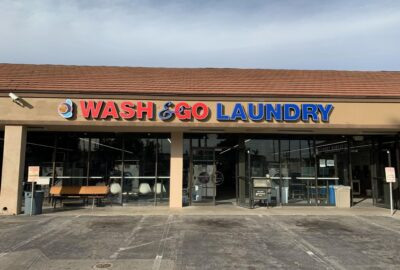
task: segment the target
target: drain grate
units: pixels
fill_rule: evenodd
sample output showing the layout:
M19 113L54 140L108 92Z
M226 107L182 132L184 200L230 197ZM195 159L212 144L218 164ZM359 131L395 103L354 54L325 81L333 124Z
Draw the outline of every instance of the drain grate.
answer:
M104 269L111 268L112 266L112 264L110 263L99 263L93 266L95 267L92 268L97 269Z

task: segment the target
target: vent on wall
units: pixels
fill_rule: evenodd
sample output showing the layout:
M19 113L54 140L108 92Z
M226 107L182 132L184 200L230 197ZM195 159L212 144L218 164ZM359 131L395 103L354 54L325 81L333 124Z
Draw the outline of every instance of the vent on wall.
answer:
M315 132L313 130L299 129L284 129L282 130L277 130L278 132L285 133L292 133L290 132L297 133L311 133Z
M203 132L211 132L209 133L216 132L223 132L226 130L224 129L210 129L196 128L187 129L190 131Z
M369 131L361 131L362 134L393 134L393 135L398 133L396 131L392 131L378 130L371 130Z
M44 127L38 126L29 126L28 129L28 131L37 130L48 130Z

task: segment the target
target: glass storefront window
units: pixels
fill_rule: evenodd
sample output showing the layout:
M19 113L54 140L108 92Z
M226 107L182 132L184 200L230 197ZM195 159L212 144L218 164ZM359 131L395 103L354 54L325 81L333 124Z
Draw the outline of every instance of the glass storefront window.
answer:
M350 153L351 175L352 189L353 201L353 205L370 203L372 205L372 183L371 166L372 156L371 149L373 149L372 145L372 141L370 137L364 136L352 136L350 143Z
M273 204L308 205L334 205L333 195L334 191L333 185L343 184L350 185L348 166L349 158L348 138L343 136L323 136L287 135L283 136L252 134L247 135L225 134L186 134L184 143L185 167L188 169L184 171L185 187L190 187L190 167L193 171L194 162L193 149L214 149L216 156L215 162L219 172L231 171L235 170L236 185L230 185L236 188L237 203L246 205L250 195L249 182L252 178L270 176L272 187L269 202ZM231 159L220 159L226 156Z
M303 138L299 137L298 139L289 139L281 140L281 173L280 173L282 184L282 204L312 204L316 202L317 188L315 181L315 171L314 148L314 142L312 138Z
M155 204L168 202L169 194L169 181L170 147L170 141L169 137L161 134L149 134L145 135L137 134L129 134L129 136L125 136L125 148L124 162L125 166L123 188L122 192L123 196L122 201L125 203L150 204Z
M170 139L168 135L160 134L120 133L37 132L28 132L26 156L26 176L29 166L40 166L40 175L50 177L50 185L67 186L91 186L106 185L110 187L110 195L107 199L115 203L139 203L144 202L154 204L162 202L168 202L169 194Z
M396 163L398 152L397 154L398 144L396 138L389 136L382 136L374 139L373 148L373 165L372 169L373 183L373 189L375 204L381 206L389 208L390 206L390 192L389 185L385 179L385 167L395 167L396 173L398 173L398 164ZM394 191L394 198L395 204L398 200L398 196L399 192Z
M28 171L28 166L39 166L40 168L39 175L42 177L46 177L49 179L49 183L53 181L53 164L55 145L55 135L52 133L30 132L28 134L26 146L25 168L24 175L24 190L30 190L30 185L27 185ZM45 197L49 197L49 185L43 185L37 188L42 189Z
M185 134L184 142L184 186L183 201L192 202L198 200L199 192L196 188L194 163L198 158L197 154L206 149L212 158L205 157L200 160L212 160L212 172L216 186L213 195L215 201L228 204L236 202L240 205L246 206L251 192L249 186L250 179L270 175L272 182L272 186L269 203L280 205L333 205L334 201L332 196L334 184L352 186L352 199L356 196L373 197L375 205L388 206L388 186L385 181L384 168L390 165L396 167L399 155L397 137L387 136L280 135L258 134L220 134ZM171 142L168 134L150 133L102 133L56 132L28 132L26 153L25 172L27 178L28 166L40 166L40 176L49 177L51 185L75 186L118 185L117 192L111 196L114 203L154 205L168 202L170 185L170 164Z
M89 185L88 157L90 145L89 139L91 138L86 134L80 133L56 133L57 139L56 144L57 146L55 164L55 171L56 177L54 185L76 186Z
M245 139L244 142L246 149L248 149L247 156L248 154L248 162L250 162L251 177L264 177L268 174L271 178L272 182L271 198L271 202L278 204L280 203L280 169L279 144L279 140L273 139L260 139Z
M122 137L113 134L111 135L106 135L103 134L99 135L93 135L87 139L80 139L85 140L90 144L89 177L89 185L109 185L111 181L117 177L121 177L122 170L121 169L123 151L123 146Z
M330 196L333 197L335 185L350 185L348 166L348 157L349 155L348 142L347 138L343 136L333 137L319 138L316 140L317 176L318 174L317 180L318 194L317 200L318 204L328 205L333 203L333 199L330 199Z
M31 166L40 166L40 176L45 176L52 177L53 163L53 158L55 146L54 142L55 138L54 134L50 133L43 133L33 132L28 135L26 150L26 160L25 158L26 167ZM25 174L27 178L27 169Z

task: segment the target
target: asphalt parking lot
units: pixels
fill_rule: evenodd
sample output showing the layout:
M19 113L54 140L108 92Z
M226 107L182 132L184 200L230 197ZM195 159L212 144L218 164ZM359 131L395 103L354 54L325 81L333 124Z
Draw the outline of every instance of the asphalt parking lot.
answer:
M57 216L34 216L0 217L0 269L399 269L400 261L400 219L380 216L304 216L284 215L274 216L260 215L212 216L176 215L98 216L83 215Z

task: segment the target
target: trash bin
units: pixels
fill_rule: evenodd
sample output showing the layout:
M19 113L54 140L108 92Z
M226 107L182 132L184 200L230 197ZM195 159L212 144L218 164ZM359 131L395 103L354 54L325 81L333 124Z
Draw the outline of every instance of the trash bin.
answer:
M343 186L341 185L334 185L333 188L334 190L335 204L336 207L339 207L340 202L338 201L340 200L338 192L340 192L337 190Z
M33 199L33 207L31 207L32 199L32 193L30 190L29 192L25 192L25 198L24 213L27 215L37 215L42 214L42 205L44 196L44 192L42 191L35 191Z
M275 189L275 193L276 201L277 205L280 204L281 200L280 195L280 188L279 186L275 186L274 190L273 188L272 190L272 194L270 195L274 196L273 192Z
M336 207L341 208L350 208L350 195L351 187L347 186L335 186L335 193Z
M288 203L289 187L285 186L287 187L282 187L282 204L288 204Z
M329 203L330 205L334 205L336 204L335 197L335 186L331 185L329 187Z

